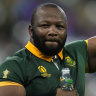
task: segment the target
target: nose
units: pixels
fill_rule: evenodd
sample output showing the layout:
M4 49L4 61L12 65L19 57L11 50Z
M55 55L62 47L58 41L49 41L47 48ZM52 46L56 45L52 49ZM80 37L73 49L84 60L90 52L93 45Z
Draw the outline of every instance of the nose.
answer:
M53 25L51 26L50 26L48 34L48 36L53 36L51 37L56 36L57 36L57 30L55 26Z

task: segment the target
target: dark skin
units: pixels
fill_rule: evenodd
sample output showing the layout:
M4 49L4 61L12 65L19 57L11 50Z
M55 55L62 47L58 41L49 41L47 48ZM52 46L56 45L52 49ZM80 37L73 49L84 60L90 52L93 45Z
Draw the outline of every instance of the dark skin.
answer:
M91 73L96 72L96 37L91 37L93 38L89 38L88 41L88 60L89 72L93 72Z
M61 45L62 43L63 45L63 40L66 40L67 28L66 17L65 19L66 15L65 17L62 10L61 12L61 10L57 8L47 7L42 7L44 8L39 8L36 13L35 19L34 26L29 26L29 32L31 40L31 42L35 45L34 39L33 37L34 33L33 35L33 28L34 30L35 31L37 36L38 36L41 42L43 37L45 39L44 43L47 48L50 49L52 47L54 49L58 48L59 43L56 41L59 41ZM95 37L88 39L88 50L89 64L88 62L90 69L91 72L96 72L96 37ZM26 96L26 91L24 87L22 86L3 86L5 87L0 87L0 96ZM63 89L58 88L57 91L57 95L55 96L78 96L78 95L76 91L76 90L71 91L71 92L61 90Z
M58 9L54 8L44 7L45 8L40 9L42 8L38 9L38 11L35 16L35 19L34 26L30 26L29 28L30 36L32 37L31 40L31 41L43 54L48 55L54 55L58 53L56 50L59 50L60 51L64 45L65 39L66 39L67 27L66 21L63 15L63 14L60 13ZM57 48L61 45L62 45L61 48ZM53 53L55 54L47 54L49 53ZM53 52L55 49L56 53ZM50 10L48 11L46 13L46 10ZM39 39L34 39L37 37ZM46 51L46 52L44 51L45 49ZM51 49L50 51L48 50ZM46 53L47 51L48 53ZM55 14L52 14L53 13ZM36 41L38 42L35 42Z

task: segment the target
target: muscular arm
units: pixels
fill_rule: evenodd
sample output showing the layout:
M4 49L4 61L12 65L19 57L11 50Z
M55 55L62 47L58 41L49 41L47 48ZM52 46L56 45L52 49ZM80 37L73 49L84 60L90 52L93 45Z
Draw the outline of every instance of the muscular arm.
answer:
M0 96L26 96L25 88L22 86L13 86L9 85L11 86L0 86Z
M88 39L88 59L89 71L92 72L96 72L96 36Z

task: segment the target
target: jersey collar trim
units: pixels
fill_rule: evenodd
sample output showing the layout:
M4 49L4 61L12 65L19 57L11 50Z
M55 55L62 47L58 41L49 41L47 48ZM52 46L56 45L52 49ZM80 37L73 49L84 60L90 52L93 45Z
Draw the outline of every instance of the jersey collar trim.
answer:
M29 40L27 44L25 47L33 54L39 58L45 60L49 62L51 62L51 61L53 57L54 56L47 56L43 54L43 53L38 50L38 48L36 48ZM63 48L58 54L58 55L61 59L62 61L63 59Z

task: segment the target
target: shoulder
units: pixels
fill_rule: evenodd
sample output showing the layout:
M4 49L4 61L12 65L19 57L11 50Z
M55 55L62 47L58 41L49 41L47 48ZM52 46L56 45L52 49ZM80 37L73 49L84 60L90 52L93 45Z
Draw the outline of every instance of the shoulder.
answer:
M26 63L25 62L26 59L25 58L26 58L26 52L25 52L26 50L25 48L22 49L18 51L12 56L6 58L4 61L0 64L0 74L2 74L2 73L4 70L9 70L10 71L10 76L13 76L14 75L15 76L17 73L19 77L19 73L21 75L22 72L24 72L25 69L26 68ZM15 75L14 74L15 74ZM16 77L17 77L17 76Z
M11 66L12 65L17 63L24 62L24 58L26 58L26 49L24 48L19 50L15 53L15 54L11 56L6 58L0 65L6 65L7 64Z
M70 51L77 50L82 50L80 49L85 50L87 49L87 45L85 40L77 40L72 42L71 42L65 45L65 49Z
M85 46L87 45L85 40L78 40L71 42L65 45L65 48L68 47L66 48L71 47L77 47L82 45Z
M65 51L71 55L76 57L77 56L87 57L88 52L87 51L87 44L85 40L76 40L78 41L74 41L70 43L65 46Z

